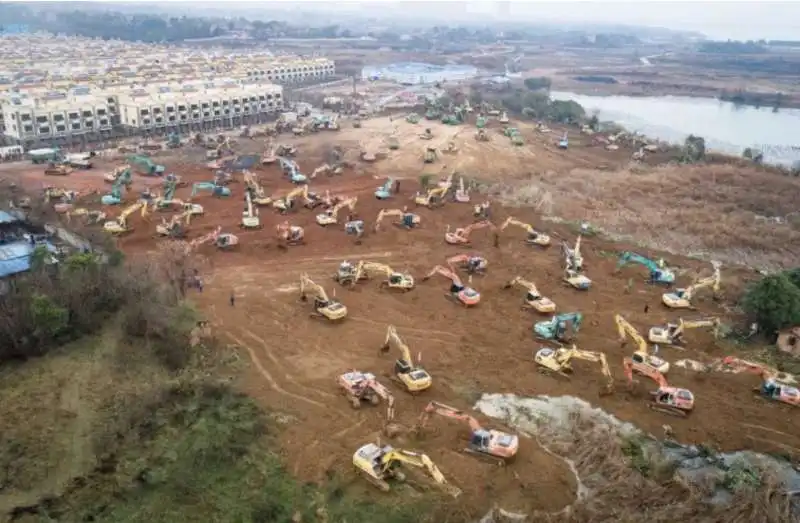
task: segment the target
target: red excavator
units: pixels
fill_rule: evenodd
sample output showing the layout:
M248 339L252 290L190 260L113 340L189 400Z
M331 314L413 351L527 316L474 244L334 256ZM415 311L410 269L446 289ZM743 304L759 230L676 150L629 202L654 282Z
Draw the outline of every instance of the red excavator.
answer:
M740 359L735 357L727 357L722 360L722 364L726 367L735 369L741 372L746 372L759 375L763 380L761 386L752 390L763 398L784 403L791 406L800 407L800 390L795 386L784 382L780 380L780 373L777 369L758 363Z
M443 276L451 281L451 285L447 296L451 299L457 300L457 302L467 307L473 306L478 304L480 300L480 294L472 288L464 285L461 280L453 271L437 264L426 276L422 277L422 281L426 281L436 274Z
M652 398L648 405L652 410L676 416L685 417L689 415L694 407L694 395L690 390L670 386L663 374L653 367L647 366L637 366L639 372L653 380L658 384L658 390L651 392ZM634 381L633 379L634 361L630 358L624 358L623 363L624 371L630 386L632 386Z

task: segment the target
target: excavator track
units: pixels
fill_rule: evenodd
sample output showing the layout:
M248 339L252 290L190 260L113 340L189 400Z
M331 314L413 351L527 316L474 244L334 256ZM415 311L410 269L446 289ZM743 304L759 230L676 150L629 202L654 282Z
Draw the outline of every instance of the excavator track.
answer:
M541 374L551 377L559 379L563 381L568 381L572 378L569 375L563 372L559 372L553 371L540 365L537 365L537 371Z
M463 449L463 453L464 452L479 458L485 461L493 464L497 466L502 467L506 465L506 461L504 459L489 455L483 452L479 452L468 447Z
M688 416L688 413L685 411L677 408L664 405L656 404L649 404L649 409L666 414L678 417L684 418Z

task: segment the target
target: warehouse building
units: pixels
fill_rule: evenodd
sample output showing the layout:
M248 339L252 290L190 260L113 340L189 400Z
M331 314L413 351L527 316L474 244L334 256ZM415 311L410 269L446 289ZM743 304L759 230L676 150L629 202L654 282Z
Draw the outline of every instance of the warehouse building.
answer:
M442 66L415 62L406 62L380 66L370 66L362 69L362 80L376 80L380 79L394 81L404 85L411 85L454 82L472 79L478 75L478 71L476 67L468 65L446 65Z

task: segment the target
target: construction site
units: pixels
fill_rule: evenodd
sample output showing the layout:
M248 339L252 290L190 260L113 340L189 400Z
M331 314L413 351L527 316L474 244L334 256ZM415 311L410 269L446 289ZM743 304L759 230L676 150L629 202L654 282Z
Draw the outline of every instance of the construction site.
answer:
M493 506L523 513L556 513L577 501L579 479L566 461L508 420L487 417L472 408L484 394L578 397L651 435L725 451L751 450L800 458L796 418L800 397L794 377L737 357L723 333L743 323L735 305L745 285L759 277L757 269L787 266L799 255L800 229L793 219L800 180L736 162L683 165L668 163L674 152L640 138L510 119L503 111L467 105L382 115L317 114L250 129L236 135L175 137L170 147L107 152L91 159L91 170L76 170L53 156L40 164L8 164L2 175L32 190L42 189L66 222L113 235L122 251L134 257L177 246L190 252L196 271L189 281L190 295L226 348L248 363L240 387L283 420L282 453L287 469L301 481L322 482L333 473L343 475L355 496L394 496L397 489L441 490L474 514ZM419 467L431 478L397 483Z

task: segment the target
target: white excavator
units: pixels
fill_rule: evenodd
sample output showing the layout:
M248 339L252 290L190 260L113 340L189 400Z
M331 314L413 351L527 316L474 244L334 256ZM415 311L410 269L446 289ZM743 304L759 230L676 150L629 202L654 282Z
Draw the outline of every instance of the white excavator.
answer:
M245 191L245 208L241 220L240 227L244 229L260 229L262 226L258 213L258 209L254 207L250 191Z
M284 248L293 245L299 245L304 243L304 231L303 227L290 225L288 221L287 221L280 224L276 225L276 233L279 243L279 247Z
M638 347L631 357L633 371L648 376L653 375L654 371L663 375L667 374L670 368L670 363L650 353L648 342L640 335L637 329L624 319L621 315L617 314L615 317L619 338L623 347L627 343L627 338L631 338Z
M583 272L583 260L580 249L581 243L581 236L579 235L576 240L575 247L571 248L566 242L562 242L562 251L564 258L565 267L563 279L563 282L572 287L579 290L585 291L591 289L592 281Z
M376 233L380 228L380 226L384 218L389 217L399 217L401 218L399 222L393 222L393 225L407 229L412 229L420 225L420 216L410 212L404 207L402 210L398 209L382 209L377 216L373 229Z
M470 245L470 235L473 231L486 228L490 228L494 234L495 247L498 243L498 235L496 226L490 220L481 220L483 221L476 222L466 227L456 229L451 231L450 225L447 226L444 237L447 244L456 245Z
M337 273L334 276L334 280L343 285L348 285L353 286L361 280L368 279L374 275L379 275L385 278L380 284L383 287L405 291L411 291L415 286L415 280L411 274L396 271L389 266L384 264L362 260L355 265L347 261L342 262L339 266Z
M466 307L470 307L476 305L480 302L480 294L473 288L465 286L455 272L442 266L437 265L425 276L421 280L425 281L436 275L443 276L451 281L451 285L447 297Z
M133 229L128 223L128 217L137 211L141 210L141 215L144 219L147 213L147 202L143 200L139 200L139 201L125 208L117 218L113 220L106 221L103 227L104 231L114 235L124 234L132 231Z
M313 310L312 317L323 318L332 322L336 322L344 319L347 315L347 308L340 302L333 298L329 298L323 287L310 280L308 274L303 273L300 277L300 297L301 301L307 301L309 294L313 296Z
M87 225L94 225L102 223L106 220L107 214L102 211L90 210L86 208L74 208L66 212L65 217L69 223L73 217L85 217Z
M571 361L575 359L593 362L600 363L601 367L601 371L606 380L604 385L599 394L604 395L611 394L614 390L614 381L606 357L604 353L579 350L574 343L570 349L562 348L557 349L547 348L542 348L536 352L534 359L539 368L540 372L557 376L569 378L573 371Z
M455 201L459 203L470 203L470 197L469 188L465 186L464 178L462 175L459 179L459 187L456 191L454 197Z
M250 192L253 203L257 206L270 206L273 202L272 198L266 195L264 190L253 173L249 171L244 171L244 176L243 178L246 185L246 189Z
M543 314L550 314L556 312L556 305L553 301L546 297L541 295L534 283L517 276L505 284L503 288L508 289L517 286L521 287L527 291L524 299L523 309L532 309Z
M503 231L510 225L516 226L523 229L527 234L526 243L542 247L546 247L550 245L551 241L551 237L534 229L532 225L522 222L512 217L508 217L499 229L499 233Z
M708 328L710 327L715 338L719 337L721 324L720 320L716 317L688 320L680 318L677 323L669 323L664 326L656 326L651 328L648 335L649 341L655 344L659 344L681 346L685 344L684 334L686 330L698 328Z
M327 211L316 216L316 222L322 226L334 225L338 223L338 212L342 209L346 207L352 212L355 208L357 201L357 196L341 201Z
M675 290L662 295L662 303L670 308L687 309L692 309L696 308L692 304L692 300L696 292L705 288L711 287L715 297L719 293L721 280L721 263L717 261L712 261L713 272L711 276L699 280L689 287Z

